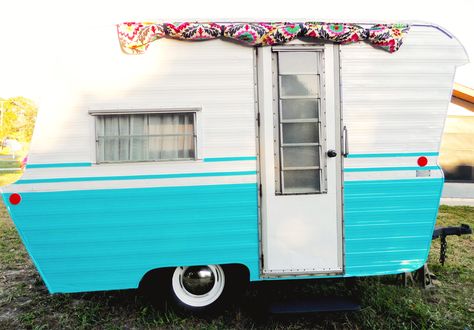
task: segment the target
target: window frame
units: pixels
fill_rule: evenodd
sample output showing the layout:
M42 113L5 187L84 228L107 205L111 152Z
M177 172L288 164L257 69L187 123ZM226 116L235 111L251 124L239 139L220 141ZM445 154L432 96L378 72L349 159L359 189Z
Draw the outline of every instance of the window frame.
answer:
M183 162L192 162L201 160L202 138L201 116L202 112L202 107L191 107L169 108L134 109L93 109L88 111L90 116L93 118L93 134L94 138L93 143L94 153L94 164L99 165L122 164L137 164L142 163L146 164L150 163ZM116 115L118 116L123 115L133 115L174 114L178 114L181 113L188 113L193 115L193 131L194 153L194 158L188 158L145 160L135 160L99 161L99 142L97 126L99 116Z
M327 193L327 164L325 155L326 145L326 128L325 89L324 48L316 46L308 47L272 47L272 60L273 100L274 141L275 177L275 195L317 195ZM318 106L318 117L316 121L312 119L294 120L294 122L306 122L304 123L316 122L318 126L318 131L319 143L307 143L316 146L319 150L319 165L318 169L314 168L319 172L319 191L309 192L291 192L285 191L284 182L283 149L284 145L282 139L283 135L282 128L282 123L290 121L282 118L282 99L316 99ZM318 55L317 71L316 75L319 75L317 97L312 96L290 97L280 95L282 87L281 84L281 76L285 75L300 74L309 75L314 73L292 72L294 73L281 73L279 66L279 54L284 52L314 52Z

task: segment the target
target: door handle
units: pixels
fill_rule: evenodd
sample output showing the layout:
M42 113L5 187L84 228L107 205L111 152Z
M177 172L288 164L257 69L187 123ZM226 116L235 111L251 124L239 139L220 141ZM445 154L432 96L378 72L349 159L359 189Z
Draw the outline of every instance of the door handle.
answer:
M330 158L336 157L337 156L337 152L334 150L328 150L327 152L327 156Z
M349 155L349 148L348 135L348 131L346 126L344 126L343 129L343 140L342 142L343 146L343 150L342 154L345 158L346 157Z

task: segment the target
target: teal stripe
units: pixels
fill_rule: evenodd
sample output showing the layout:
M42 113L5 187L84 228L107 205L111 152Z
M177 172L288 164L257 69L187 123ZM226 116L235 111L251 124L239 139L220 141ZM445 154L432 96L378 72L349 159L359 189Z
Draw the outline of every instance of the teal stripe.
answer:
M54 168L73 167L89 167L93 164L84 162L85 163L63 163L35 164L27 164L27 166L25 166L29 169L34 168Z
M380 158L399 157L406 157L427 156L437 156L440 154L437 152L416 152L414 153L384 153L362 154L350 154L346 157L349 158Z
M242 161L255 160L258 158L254 156L248 156L246 157L229 157L211 158L204 158L203 161L206 162L218 162L237 161Z
M60 178L36 179L30 179L20 180L15 183L17 184L45 183L70 182L98 181L107 181L130 180L157 179L180 178L203 177L217 177L226 176L249 175L255 175L258 173L255 171L238 171L234 172L216 172L194 173L161 174L151 175L122 176L93 177L82 177Z
M344 172L375 172L394 171L399 171L420 170L437 170L440 168L437 166L431 166L419 167L413 166L415 167L383 167L363 168L348 168L344 169Z

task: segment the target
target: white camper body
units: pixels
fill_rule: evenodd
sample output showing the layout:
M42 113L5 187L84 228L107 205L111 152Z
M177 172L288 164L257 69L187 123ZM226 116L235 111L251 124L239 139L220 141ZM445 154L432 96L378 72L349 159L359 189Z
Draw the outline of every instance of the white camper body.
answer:
M25 173L19 182L3 188L4 198L28 250L51 292L69 292L135 288L148 271L166 267L238 264L247 269L251 281L281 278L338 277L392 274L419 269L427 259L444 176L438 164L438 152L456 67L469 61L461 44L445 30L433 25L413 24L399 52L390 54L362 42L344 45L295 40L283 46L254 48L220 40L197 42L162 39L151 45L145 55L131 56L120 53L113 28L94 29L94 33L64 41L55 66L47 78ZM148 148L176 153L160 161L143 161L138 155L146 147L137 139L146 137ZM13 205L7 199L14 193L22 196L21 204ZM166 142L166 127L174 127L173 140ZM127 146L120 144L122 128L126 127ZM315 111L314 116L304 116L303 111ZM222 269L211 268L217 277ZM136 124L141 133L132 133Z

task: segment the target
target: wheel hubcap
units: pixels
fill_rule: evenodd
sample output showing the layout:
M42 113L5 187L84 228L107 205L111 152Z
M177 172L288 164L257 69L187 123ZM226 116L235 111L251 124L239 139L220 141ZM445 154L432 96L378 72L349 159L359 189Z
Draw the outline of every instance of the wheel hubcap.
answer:
M183 286L189 293L196 295L202 295L207 293L212 290L215 284L215 277L212 271L209 267L205 266L195 266L193 267L188 267L184 272L181 278Z
M181 302L190 307L202 307L210 305L220 297L224 289L225 283L225 275L221 266L217 265L204 265L202 266L177 267L172 276L172 288L175 295Z

